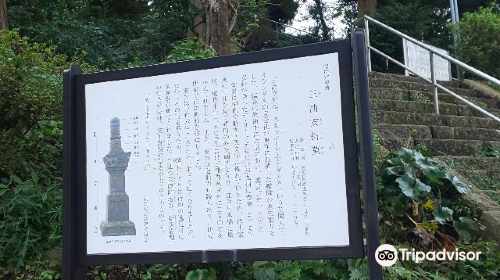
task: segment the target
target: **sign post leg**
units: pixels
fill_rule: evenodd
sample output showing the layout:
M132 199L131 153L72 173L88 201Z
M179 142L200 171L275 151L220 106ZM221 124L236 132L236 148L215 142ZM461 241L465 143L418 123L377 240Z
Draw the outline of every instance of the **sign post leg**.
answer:
M377 201L377 196L375 186L374 161L373 157L371 117L369 95L368 73L366 61L365 38L364 29L356 29L352 35L352 39L354 58L355 80L357 96L359 136L362 167L361 171L363 184L364 200L364 211L367 235L366 238L366 252L368 257L369 273L370 280L376 280L383 279L382 267L377 262L375 258L375 251L380 246L378 216Z
M76 194L76 146L74 145L76 137L75 112L75 76L81 74L81 69L75 65L71 65L70 68L63 73L63 107L64 111L63 116L63 228L62 241L63 245L62 254L62 280L82 280L87 279L87 267L80 265L77 259L77 229L76 225L77 221L76 217L78 200Z

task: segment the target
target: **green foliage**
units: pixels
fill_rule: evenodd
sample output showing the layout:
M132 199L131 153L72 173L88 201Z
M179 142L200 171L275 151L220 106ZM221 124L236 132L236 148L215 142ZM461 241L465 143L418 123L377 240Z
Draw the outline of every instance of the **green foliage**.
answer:
M190 8L189 1L177 0L157 0L153 1L137 0L63 0L59 1L41 0L11 0L9 4L9 19L11 27L20 29L20 34L29 37L32 41L42 43L49 43L57 46L57 52L71 56L79 55L84 52L86 61L101 68L123 68L138 57L147 64L157 63L165 60L170 49L170 45L180 39L185 38L187 30L192 23L193 13Z
M52 251L58 251L60 247L61 236L62 202L62 191L60 187L61 181L57 180L50 182L43 182L36 172L32 172L29 180L23 181L16 176L12 176L12 181L5 185L0 183L0 248L0 263L5 263L14 267L19 268L25 265L28 259L49 258L55 258L49 253ZM59 254L56 253L55 260L59 259Z
M409 98L410 96L410 101L413 101L427 103L431 103L431 101L429 97L423 93L419 91L415 91L417 92L411 92Z
M214 269L212 268L208 269L198 269L190 271L187 274L185 280L216 280L216 273Z
M54 260L56 252L55 251L52 257L51 255L52 260L46 260L28 261L28 263L24 265L23 270L17 273L10 273L6 274L4 279L27 280L54 280L61 279L61 264L59 260ZM57 252L58 256L61 252Z
M307 260L285 261L259 261L247 263L243 262L239 263L236 279L248 280L252 279L259 280L281 280L304 279L336 279L340 280L345 279L365 279L355 277L359 275L367 275L367 269L366 264L362 258L358 260Z
M495 77L500 78L500 69L497 62L500 60L500 50L498 46L500 43L500 11L497 5L494 4L486 8L480 8L477 12L471 13L465 13L463 18L460 20L456 29L458 41L458 47L457 54L464 62L473 66Z
M379 189L381 205L380 206L383 219L391 227L387 230L391 230L400 242L411 241L416 248L441 248L446 244L455 244L457 236L464 242L469 243L475 240L479 231L479 227L472 211L462 204L461 199L462 195L470 191L470 187L448 172L433 160L417 151L404 148L396 155L392 155L387 161L386 169L382 172L382 178Z
M389 151L384 147L384 140L376 129L375 128L372 132L373 142L372 140L373 146L374 157L375 163L374 161L375 168L378 173L379 169L379 168L384 162L389 155Z
M22 177L28 174L27 169L35 169L44 174L61 175L60 155L62 139L61 123L62 117L62 72L69 64L66 56L54 54L54 48L38 44L30 44L27 39L21 37L16 30L8 32L4 31L0 32L0 153L2 157L0 164L0 177L10 174L16 174Z
M126 279L149 280L159 280L163 279L176 280L185 280L189 269L188 265L184 265L172 264L168 265L158 264L145 266L143 265L128 265L94 266L89 268L87 275L88 279L97 280L117 280Z
M215 52L210 48L204 45L202 41L199 40L195 37L191 37L191 38L177 42L177 43L173 44L173 48L170 54L167 58L167 62L172 62L187 61L197 59L202 59L209 58L215 56Z
M500 158L500 150L494 149L496 148L488 147L486 150L478 155L480 157L487 157Z
M446 24L449 20L449 1L436 1L406 0L384 0L379 2L379 7L374 17L383 23L414 38L435 46L447 49L451 43L452 38L449 28L446 28ZM370 39L373 46L393 58L404 63L402 40L401 38L371 23L370 28ZM386 65L386 59L378 55L372 55L372 62L374 71L402 73L404 69L390 62Z

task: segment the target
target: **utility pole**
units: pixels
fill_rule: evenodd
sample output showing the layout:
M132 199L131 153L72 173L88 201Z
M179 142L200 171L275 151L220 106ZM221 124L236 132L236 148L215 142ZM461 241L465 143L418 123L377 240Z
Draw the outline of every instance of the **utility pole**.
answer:
M457 0L450 0L451 15L451 19L453 24L456 25L459 19L458 7Z
M458 5L457 0L450 0L451 17L452 23L455 27L456 26L459 20ZM463 76L461 68L462 67L456 66L457 70L457 77L459 81L463 81ZM458 50L458 40L457 33L455 30L453 33L454 43L455 49L459 51L460 53L460 50Z

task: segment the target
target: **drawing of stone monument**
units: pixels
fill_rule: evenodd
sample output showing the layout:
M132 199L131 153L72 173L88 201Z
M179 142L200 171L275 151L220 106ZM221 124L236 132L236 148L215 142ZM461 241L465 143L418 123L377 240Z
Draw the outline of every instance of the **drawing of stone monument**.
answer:
M134 223L129 220L129 198L125 190L125 171L127 168L131 153L123 151L121 147L120 124L119 118L114 117L110 122L110 129L111 133L110 142L110 151L103 159L106 169L109 174L109 193L106 200L107 209L106 214L106 220L101 222L100 228L102 236L113 236L136 235L136 231Z

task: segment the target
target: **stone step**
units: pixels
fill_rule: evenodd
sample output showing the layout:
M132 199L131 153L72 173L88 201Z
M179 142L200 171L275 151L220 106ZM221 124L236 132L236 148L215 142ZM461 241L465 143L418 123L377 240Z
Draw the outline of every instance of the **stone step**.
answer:
M412 101L418 101L426 103L433 103L433 96L432 92L423 91L415 91L399 89L375 88L370 89L370 97L373 99L387 99L391 100ZM462 96L477 105L488 110L488 108L496 109L500 108L500 102L494 99L488 98L484 98L476 97L475 93L471 93L472 97L470 96ZM462 105L467 105L460 100L446 93L439 93L438 98L439 102Z
M382 99L372 99L371 102L372 106L372 110L377 111L396 111L400 112L423 113L433 113L433 103L417 102ZM484 115L480 112L476 110L469 106L444 103L440 103L439 106L440 114L445 115L468 116L484 117ZM488 113L489 112L495 115L500 116L500 109L488 109Z
M500 150L500 141L465 140L445 139L417 139L411 138L405 139L399 138L393 139L385 138L383 144L384 146L391 151L397 151L404 147L409 147L419 145L424 145L433 156L475 156L486 151L490 147L497 150Z
M413 76L406 76L398 74L389 73L373 72L373 71L369 73L369 75L370 79L375 78L384 79L388 79L404 81L416 82L423 83L427 83L426 81L419 77ZM442 86L451 87L458 87L469 88L469 86L464 83L457 81L438 81L438 83L444 85Z
M483 170L463 169L456 169L456 171L468 178L488 178L493 181L496 182L500 183L500 170ZM485 186L483 187L487 187L489 186ZM496 168L500 168L500 165L499 167Z
M497 171L491 170L470 170L456 170L456 172L461 174L466 177L469 182L477 188L486 192L484 193L494 200L500 203L500 196L498 195L500 191L500 171L496 170Z
M483 190L486 194L487 195L494 201L498 204L500 205L500 190ZM499 213L500 215L500 212Z
M492 157L479 157L457 156L439 156L437 158L446 163L450 168L455 169L483 170L496 170L500 169L500 158Z
M395 139L406 140L411 138L428 139L432 139L431 131L429 126L425 125L418 125L396 124L378 124L373 127L379 132L379 133L383 138L390 139Z
M411 138L426 139L446 139L469 140L500 141L500 130L493 129L477 128L452 127L444 126L404 124L377 124L375 127L383 137L393 139L407 139Z
M500 123L492 119L479 117L471 117L447 115L438 115L431 113L414 113L391 111L373 111L372 114L374 123L397 124L435 125L440 126L463 127L488 128L495 129L500 129Z
M461 127L437 126L430 126L430 131L433 139L448 139L471 140L496 141L500 141L500 130L494 129L479 128Z
M370 79L369 83L370 89L377 88L402 89L409 90L424 91L433 92L433 88L431 84L425 83L419 83L415 82L403 81L384 79ZM476 89L460 87L446 87L457 94L463 96L482 97L489 98L485 94Z
M500 141L493 141L471 140L466 140L434 139L415 139L413 144L417 145L420 144L425 146L434 156L450 155L451 156L474 156L479 154L489 149L500 150Z

